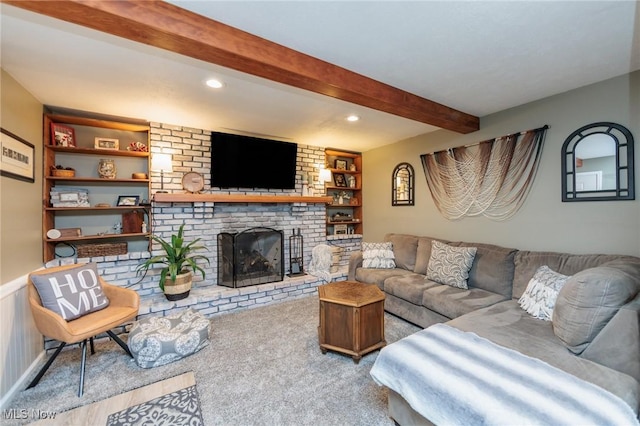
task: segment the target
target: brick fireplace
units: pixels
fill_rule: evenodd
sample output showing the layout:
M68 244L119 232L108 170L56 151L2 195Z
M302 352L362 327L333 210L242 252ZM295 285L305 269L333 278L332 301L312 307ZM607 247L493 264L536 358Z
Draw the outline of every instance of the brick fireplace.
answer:
M153 220L152 227L153 233L165 239L176 233L181 224L185 223L185 238L190 239L201 238L200 243L209 249L203 252L210 260L210 266L205 265L206 279L198 276L190 297L178 302L166 301L158 286L158 272L152 271L144 277L137 276L135 270L141 260L150 257L150 252L132 252L122 255L79 260L97 262L100 273L109 282L136 290L142 298L140 316L166 314L174 309L192 306L208 316L240 309L245 309L315 292L318 285L325 284L321 279L308 275L293 278L285 276L282 281L237 288L230 288L218 285L218 258L217 235L223 232L238 233L254 226L277 229L287 236L299 228L304 238L304 266L309 264L313 247L319 244L333 244L345 248L340 264L346 266L351 250L360 249L361 235L326 236L326 210L324 204L306 203L220 203L206 202L184 203L156 203L152 207ZM196 171L205 176L205 192L210 192L210 132L202 130L156 123L151 123L151 152L163 152L172 154L174 173L164 173L164 189L176 193L184 193L180 180L185 172ZM251 195L301 195L302 174L316 175L319 166L324 165L324 148L298 145L298 174L295 189L275 192L260 190L224 190L214 188L214 192ZM282 253L285 271L289 270L289 248L286 240ZM151 173L152 193L160 189L160 174ZM74 258L52 260L48 265L77 262ZM321 195L322 183L315 181L315 194ZM334 275L334 279L346 279L344 270Z

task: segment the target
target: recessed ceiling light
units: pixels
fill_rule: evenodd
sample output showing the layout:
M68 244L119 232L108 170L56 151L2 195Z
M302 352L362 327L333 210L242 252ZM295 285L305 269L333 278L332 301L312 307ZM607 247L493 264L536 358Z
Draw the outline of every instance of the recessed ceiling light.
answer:
M223 87L223 83L220 81L216 79L210 79L206 81L207 86L211 87L212 88L221 88Z
M350 122L355 122L359 120L360 118L359 116L351 114L345 119Z

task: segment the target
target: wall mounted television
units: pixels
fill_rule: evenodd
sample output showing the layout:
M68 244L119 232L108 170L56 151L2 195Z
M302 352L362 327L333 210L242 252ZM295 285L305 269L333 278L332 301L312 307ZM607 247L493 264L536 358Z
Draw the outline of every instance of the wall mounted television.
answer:
M274 189L295 189L297 150L297 144L248 136L215 132L211 132L211 186L223 188L251 188Z

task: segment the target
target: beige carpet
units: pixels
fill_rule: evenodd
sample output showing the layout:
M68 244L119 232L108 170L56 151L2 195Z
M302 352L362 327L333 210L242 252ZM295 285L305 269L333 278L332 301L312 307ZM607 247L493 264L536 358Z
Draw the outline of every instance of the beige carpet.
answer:
M63 412L96 402L172 377L193 371L203 418L205 425L393 425L387 413L387 390L375 384L369 373L379 351L365 355L357 365L349 357L332 352L322 355L318 343L319 304L317 294L264 307L213 317L211 323L210 344L199 352L182 360L161 367L142 369L112 341L101 341L96 343L96 354L87 357L85 388L82 399L76 395L79 376L80 350L64 350L36 387L19 393L8 408ZM420 329L390 314L385 314L385 338L389 344ZM21 422L11 421L5 424L15 424Z
M60 426L135 425L150 424L159 425L165 425L188 424L194 426L202 425L203 423L195 389L196 383L193 373L189 372L109 398L55 415L53 419L42 420L32 423L37 426Z

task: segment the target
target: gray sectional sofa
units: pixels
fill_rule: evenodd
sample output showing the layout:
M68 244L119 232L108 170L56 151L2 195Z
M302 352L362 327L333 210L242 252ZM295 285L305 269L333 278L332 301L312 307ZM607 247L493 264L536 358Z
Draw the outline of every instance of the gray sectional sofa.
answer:
M430 257L432 238L401 234L387 234L384 241L392 243L396 266L392 269L362 268L362 252L353 252L349 264L349 280L375 284L386 293L385 310L406 320L425 328L437 323L445 323L460 330L472 332L499 345L540 360L608 391L625 401L637 416L640 411L640 258L614 255L577 255L562 253L527 251L477 243L440 241L459 247L476 247L477 251L468 276L468 289L460 289L428 280L425 276ZM558 320L554 332L554 322L535 318L521 308L518 301L538 268L544 265L559 273L572 276L561 290L555 310L563 309L563 318L569 318L569 324L561 328ZM418 413L398 394L391 389L389 400L390 415L400 424L428 423L428 419Z

